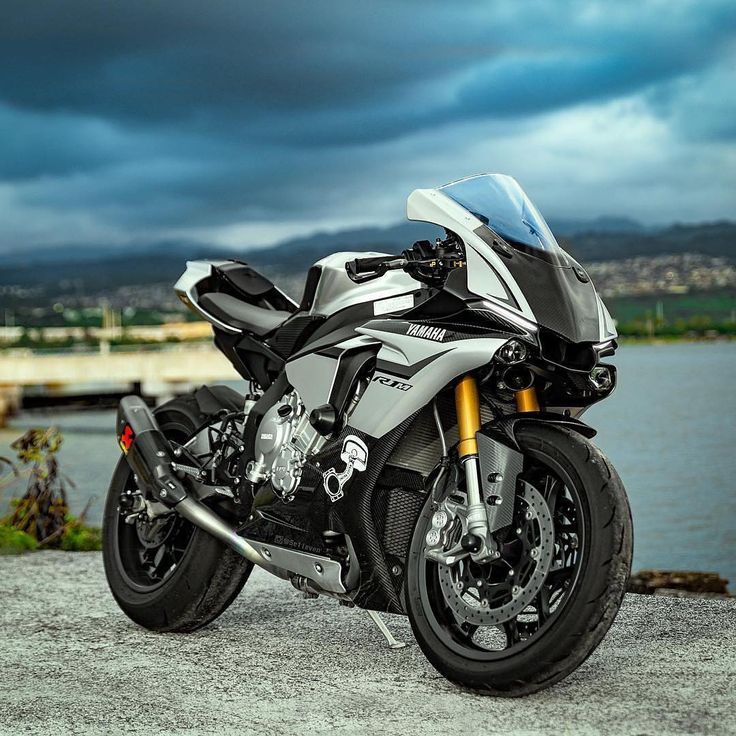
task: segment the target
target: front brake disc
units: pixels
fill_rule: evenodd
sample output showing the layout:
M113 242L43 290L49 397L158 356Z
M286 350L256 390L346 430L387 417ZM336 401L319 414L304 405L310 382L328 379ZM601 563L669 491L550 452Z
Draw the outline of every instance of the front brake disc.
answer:
M512 566L504 554L498 559L480 566L465 558L451 566L438 564L438 573L445 601L455 614L459 621L477 625L494 625L501 624L516 617L532 602L544 583L553 557L555 533L553 521L547 504L541 493L526 482L517 498L517 512L515 519L516 542L520 543L521 552Z

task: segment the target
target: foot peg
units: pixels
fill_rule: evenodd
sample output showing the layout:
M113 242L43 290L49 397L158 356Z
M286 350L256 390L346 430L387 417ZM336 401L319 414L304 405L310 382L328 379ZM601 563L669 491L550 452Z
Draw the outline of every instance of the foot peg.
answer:
M386 639L390 649L400 649L406 647L406 643L396 640L377 611L368 610L367 613Z

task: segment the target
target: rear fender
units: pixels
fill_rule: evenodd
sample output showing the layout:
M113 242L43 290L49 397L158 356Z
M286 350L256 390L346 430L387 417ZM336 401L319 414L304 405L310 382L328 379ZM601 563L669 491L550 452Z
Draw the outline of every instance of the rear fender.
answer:
M222 385L218 385L210 386L204 385L194 391L194 397L201 414L207 417L215 417L223 412L233 412L242 411L244 407L244 396L234 389L228 386Z

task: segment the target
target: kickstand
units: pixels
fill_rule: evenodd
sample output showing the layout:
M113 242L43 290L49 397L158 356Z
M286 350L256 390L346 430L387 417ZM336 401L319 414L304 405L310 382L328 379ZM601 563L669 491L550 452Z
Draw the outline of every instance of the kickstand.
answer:
M396 640L377 611L368 610L367 613L386 639L388 643L389 648L394 649L400 649L406 647L406 643Z

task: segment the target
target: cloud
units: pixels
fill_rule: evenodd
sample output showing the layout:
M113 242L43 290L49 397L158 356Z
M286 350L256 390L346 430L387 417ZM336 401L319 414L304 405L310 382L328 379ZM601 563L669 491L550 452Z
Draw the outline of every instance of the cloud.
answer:
M7 0L0 29L0 190L0 249L52 242L99 243L173 233L234 244L238 237L272 240L299 227L315 229L399 219L407 191L489 168L515 174L548 201L554 215L632 214L656 221L734 216L734 203L727 195L734 179L724 164L734 158L734 7L732 2L525 2L375 2L360 5L322 1L248 4L234 0L106 3Z

